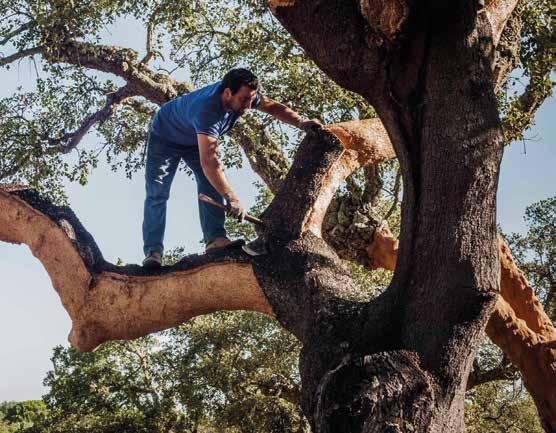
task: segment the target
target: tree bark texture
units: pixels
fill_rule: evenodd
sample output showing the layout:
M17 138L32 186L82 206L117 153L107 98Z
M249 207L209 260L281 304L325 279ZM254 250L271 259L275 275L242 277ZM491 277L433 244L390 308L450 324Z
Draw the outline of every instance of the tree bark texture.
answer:
M371 304L361 296L336 253L311 228L319 225L317 202L325 209L327 205L323 197L331 198L330 183L338 170L346 174L358 164L359 152L373 155L379 161L391 157L391 152L370 152L357 148L364 140L352 140L349 150L330 132L308 135L301 144L292 168L276 198L262 216L268 225L262 235L266 240L270 255L252 259L234 253L221 256L189 256L173 267L150 274L135 266L117 267L104 261L93 240L69 209L54 207L31 191L4 187L2 191L0 237L4 241L26 243L44 264L74 323L70 339L82 349L90 350L103 341L113 338L130 338L179 323L195 315L221 309L240 308L264 312L273 316L304 343L301 364L303 386L302 404L316 431L386 431L401 425L417 431L434 420L431 405L435 397L435 379L423 366L418 352L400 347L398 293L390 291ZM348 168L340 169L347 160Z
M194 255L171 267L165 267L158 273L147 273L141 266L131 265L122 267L106 262L92 237L69 208L55 206L39 196L35 191L12 185L0 187L0 240L13 243L24 243L43 264L73 324L69 340L74 347L84 351L91 351L106 340L135 338L159 330L175 326L197 315L222 310L247 309L273 315L272 309L260 289L251 266L245 256L233 254L216 257Z
M508 247L500 237L498 243L501 270L500 293L487 325L486 332L493 342L500 347L521 373L525 385L536 403L541 422L547 431L556 430L556 355L556 330L532 289L512 258ZM327 214L319 220L317 225L322 225L325 240L332 245L342 258L355 261L372 269L383 268L395 271L399 243L385 224L370 217L363 224L359 224L365 216L349 214L349 210L341 217L342 209L328 207ZM352 135L356 128L345 128L342 124L329 127L341 140L346 148L350 146L363 136L366 143L362 147L372 147L373 151L359 152L358 165L350 165L353 169L390 158L393 152L385 131L376 119L359 124L367 129L367 134ZM350 223L342 225L341 218L345 218ZM335 185L342 179L336 179ZM349 206L342 202L341 206ZM339 233L338 227L343 228Z
M365 311L370 319L360 329L361 344L340 358L323 353L334 331L312 326L312 338L305 339L301 367L304 389L304 407L316 431L462 431L465 384L480 337L496 298L499 276L495 223L495 204L499 165L502 153L501 133L494 90L492 63L497 32L489 18L471 2L456 2L449 7L439 2L408 3L410 10L390 8L381 9L388 14L397 13L401 24L385 35L382 19L370 18L369 11L381 12L362 1L295 1L281 7L276 4L275 15L322 69L341 85L362 95L375 107L388 133L400 162L404 184L399 258L391 287ZM380 316L389 323L387 327L376 325L373 319Z
M4 193L11 189L11 198L4 195L2 205L4 240L27 243L47 268L66 308L72 317L77 316L71 338L73 344L83 350L90 350L106 339L130 338L178 323L202 311L207 312L221 308L229 309L234 307L234 300L222 296L221 290L230 293L227 279L225 290L214 282L223 280L218 275L233 275L237 286L249 287L254 285L251 279L243 277L224 261L227 267L204 263L208 258L191 257L172 268L167 268L158 277L150 276L141 282L142 270L136 266L116 267L104 262L97 247L69 209L53 207L30 191L23 191L13 188L4 188ZM342 178L361 165L375 164L393 157L394 153L384 129L377 119L360 122L348 122L327 127L341 140L344 149L337 152L338 158L332 165L334 170L324 177L322 192L316 202L324 203L321 207L314 205L308 215L308 229L319 234L327 204L323 196L331 197L330 192L334 190ZM364 228L370 236L363 239L372 268L395 269L398 242L385 227L377 229L374 222ZM110 286L110 296L95 297L100 291L91 292L86 298L88 314L84 313L85 307L75 304L76 288L84 283L64 282L70 259L53 256L52 251L66 254L75 246L84 258L88 283L90 287ZM235 289L236 307L274 314L258 290L238 293ZM542 328L548 330L542 309L534 298L513 296L506 299L511 304L537 306L527 314ZM511 341L515 329L520 326L521 319L515 317L512 323L503 317L505 325L498 331L504 340L511 342L509 351L524 352L513 347L523 341L515 338ZM36 210L42 209L58 226L59 236L43 235L41 227L53 225L40 219ZM169 314L165 303L152 303L152 295L170 301L172 305L191 305L187 309ZM529 388L534 398L537 392L541 398L550 399L550 387L535 389ZM504 278L507 267L502 267L502 297L507 293L505 281L519 280L519 278ZM124 306L115 314L114 308L106 305L119 299ZM187 287L187 302L184 302L184 291L171 287L176 285ZM213 295L210 299L197 293L208 288ZM541 356L527 363L533 366L543 362ZM198 269L191 270L200 265L210 272L204 276ZM69 268L77 271L81 268L77 259ZM56 266L48 265L46 258L54 259ZM496 307L489 323L500 313ZM67 293L73 293L72 299L67 300ZM526 350L529 342L523 339ZM156 305L164 307L156 311ZM22 198L27 205L19 203ZM64 241L67 235L71 242ZM51 228L46 232L57 232ZM142 296L131 296L136 292ZM190 277L197 274L197 280ZM237 304L238 297L243 300ZM522 369L524 376L528 372Z

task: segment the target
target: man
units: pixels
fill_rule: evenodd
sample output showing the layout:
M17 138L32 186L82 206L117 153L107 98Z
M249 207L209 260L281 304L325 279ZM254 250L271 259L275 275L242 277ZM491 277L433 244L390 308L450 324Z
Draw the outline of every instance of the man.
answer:
M307 120L288 107L260 94L258 78L245 68L231 69L222 80L163 104L157 112L152 122L147 151L146 178L146 197L144 209L143 235L145 259L142 266L149 268L159 267L161 263L166 215L166 206L172 181L181 158L194 173L199 193L204 194L221 203L225 202L228 214L242 220L245 214L240 202L227 180L217 155L218 138L230 130L239 118L247 109L254 108L266 113L281 121L305 130L323 125L317 120ZM224 226L225 212L211 204L199 202L200 221L207 253L231 246L231 241L227 238Z

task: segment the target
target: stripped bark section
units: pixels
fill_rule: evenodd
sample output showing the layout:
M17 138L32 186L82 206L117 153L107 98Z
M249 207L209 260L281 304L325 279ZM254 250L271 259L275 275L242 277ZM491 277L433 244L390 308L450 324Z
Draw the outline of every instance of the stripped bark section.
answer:
M519 368L526 387L529 391L534 400L539 412L541 423L546 431L554 431L556 427L556 329L544 311L532 288L527 281L523 273L517 266L511 255L508 247L503 240L499 238L499 245L501 265L501 295L498 299L495 309L487 325L486 332L495 344L499 346L513 363Z
M498 45L502 33L512 13L518 4L520 0L491 0L486 3L485 11L492 28L494 46Z
M331 165L323 181L323 185L303 225L303 231L310 231L322 238L322 224L331 201L340 184L355 170L361 166L377 164L381 162L395 157L395 153L388 139L386 131L378 119L365 119L361 120L343 122L327 126L326 129L337 137L345 149L335 164Z
M136 338L146 334L176 326L194 317L223 310L245 310L262 312L272 316L272 310L258 284L250 264L232 263L210 264L185 271L178 271L159 276L134 276L105 272L93 278L85 303L78 306L80 312L73 317L73 326L69 339L73 346L86 351L91 350L107 340Z
M149 274L137 266L117 267L108 263L95 264L101 268L97 273L82 252L95 248L85 244L75 233L78 229L73 222L63 218L53 219L10 191L8 187L0 187L0 240L11 243L28 245L33 255L41 261L73 323L69 339L72 345L82 351L91 351L107 340L135 338L146 334L175 326L196 316L222 310L244 310L257 311L273 316L273 311L262 291L253 272L251 264L234 257L220 259L193 255L186 258L173 267L165 267L159 272ZM196 262L189 266L187 260Z
M359 4L361 13L373 31L377 32L382 36L392 41L400 34L404 25L409 17L409 6L406 0L359 0Z
M295 4L295 0L269 0L268 3L269 7L273 13L276 13L278 7L287 7L292 6Z

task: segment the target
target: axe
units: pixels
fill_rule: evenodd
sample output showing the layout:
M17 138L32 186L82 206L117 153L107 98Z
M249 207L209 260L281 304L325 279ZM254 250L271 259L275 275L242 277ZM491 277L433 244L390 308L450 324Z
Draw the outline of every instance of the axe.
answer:
M204 194L199 194L198 196L199 200L220 208L224 210L227 210L226 206L214 200L208 196ZM263 221L255 217L248 214L246 214L244 218L245 220L262 227L265 225Z
M252 256L257 256L264 255L268 253L263 238L258 238L253 241L249 243L242 246L243 251ZM227 210L226 206L214 200L208 196L204 194L199 194L198 196L199 200L205 202L222 209ZM266 224L261 220L253 216L246 214L244 218L245 220L262 227Z

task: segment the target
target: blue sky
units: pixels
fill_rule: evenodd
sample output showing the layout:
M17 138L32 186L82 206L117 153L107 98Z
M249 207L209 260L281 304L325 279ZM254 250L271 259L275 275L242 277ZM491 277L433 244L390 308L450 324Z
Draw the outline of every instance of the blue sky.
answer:
M20 400L40 398L45 391L41 383L51 366L50 360L52 348L59 344L66 345L71 323L57 296L43 267L31 254L27 247L0 243L0 337L3 342L0 357L0 400ZM139 263L142 259L141 229L144 189L142 172L128 180L123 174L111 172L107 167L102 166L92 174L88 185L70 184L67 188L70 204L84 225L94 236L106 259L113 262L120 258L127 263ZM554 151L556 104L553 97L539 110L535 127L527 133L526 154L522 143L515 143L507 147L503 158L498 199L498 221L506 232L525 232L523 214L525 206L556 194L556 155ZM166 248L185 245L190 252L201 252L199 241L201 234L197 214L195 183L182 172L176 175L169 204L166 237ZM30 86L34 78L34 69L29 62L25 61L8 71L1 69L0 75L3 85L0 91L0 97L9 96L17 86ZM136 23L126 22L106 31L106 42L142 50L142 39L136 36L145 32ZM247 208L254 203L255 187L251 184L258 178L245 163L243 170L228 170L229 180Z

